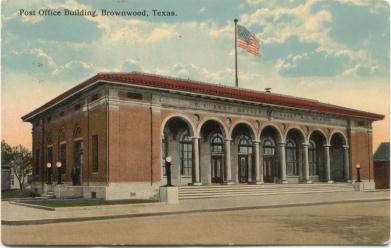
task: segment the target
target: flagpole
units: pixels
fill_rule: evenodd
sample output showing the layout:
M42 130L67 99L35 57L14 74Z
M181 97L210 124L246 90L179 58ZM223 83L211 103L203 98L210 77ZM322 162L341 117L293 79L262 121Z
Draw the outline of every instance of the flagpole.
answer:
M235 18L234 20L235 26L235 85L238 89L238 80L237 63L237 25L238 19Z

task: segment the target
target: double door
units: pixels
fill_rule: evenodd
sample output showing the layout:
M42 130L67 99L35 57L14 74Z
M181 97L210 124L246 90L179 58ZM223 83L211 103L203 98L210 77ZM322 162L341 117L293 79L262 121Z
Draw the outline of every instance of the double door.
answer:
M247 155L243 156L238 155L238 165L239 179L239 183L246 183L248 182L248 178L249 168L248 170L249 165L249 163L248 165L249 160Z
M224 171L223 156L222 156L216 155L218 156L212 156L211 159L211 182L214 183L223 183L224 177Z
M275 161L274 156L265 156L263 162L263 166L264 182L269 183L274 183L275 176L276 174Z

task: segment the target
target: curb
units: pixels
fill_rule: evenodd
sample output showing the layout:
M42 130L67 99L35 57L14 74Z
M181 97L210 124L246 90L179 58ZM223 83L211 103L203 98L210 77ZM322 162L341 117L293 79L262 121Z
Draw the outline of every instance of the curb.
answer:
M340 200L336 201L320 202L315 202L293 203L283 205L279 204L274 204L259 206L232 207L226 208L203 209L187 210L179 211L147 213L129 214L120 215L104 216L80 217L69 218L51 219L29 220L16 221L12 221L2 220L1 223L3 225L35 225L40 224L61 223L72 222L91 221L113 219L128 218L132 218L156 216L164 216L182 214L196 213L219 212L241 210L263 209L274 208L284 208L288 207L309 206L326 205L339 204L345 204L363 202L390 201L390 198L370 198L368 199Z
M118 208L131 205L132 206L151 206L151 204L161 205L166 203L157 202L145 203L126 203L122 204L104 205L84 206L78 206L58 207L51 207L33 204L26 203L14 201L10 201L11 205L12 204L39 209L41 209L51 211L64 211L72 209L73 210L82 210L95 209L104 208L108 206L116 208L117 207Z
M13 201L9 202L16 205L18 205L28 207L40 209L52 211L55 211L56 209L51 207L43 206L32 204L25 203Z

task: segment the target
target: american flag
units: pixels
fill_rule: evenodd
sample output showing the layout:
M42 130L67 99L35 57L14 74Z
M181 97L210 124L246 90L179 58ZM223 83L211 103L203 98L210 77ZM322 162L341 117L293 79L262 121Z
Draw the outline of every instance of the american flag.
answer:
M259 48L260 41L256 38L254 34L247 30L244 26L238 25L237 26L238 42L238 46L244 49L248 52L257 56L260 56L261 54Z

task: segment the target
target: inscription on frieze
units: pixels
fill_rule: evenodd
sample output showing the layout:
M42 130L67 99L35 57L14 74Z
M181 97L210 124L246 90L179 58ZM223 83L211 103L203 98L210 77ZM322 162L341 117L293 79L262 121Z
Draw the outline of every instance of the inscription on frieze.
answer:
M202 110L216 112L244 115L277 120L285 120L303 122L330 124L335 125L344 126L347 124L346 120L328 117L327 115L315 113L306 113L298 111L287 110L285 111L277 108L271 107L252 106L234 103L217 103L206 99L198 100L161 96L153 99L163 106L186 109Z
M339 119L333 118L328 117L321 114L312 113L310 114L300 113L288 112L278 111L274 111L273 114L273 118L275 119L288 120L292 120L304 122L312 122L330 124L339 125L343 125L343 126L347 124L347 122L348 121Z

